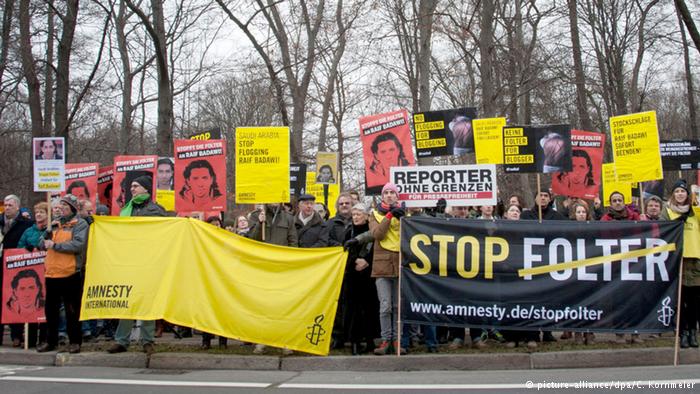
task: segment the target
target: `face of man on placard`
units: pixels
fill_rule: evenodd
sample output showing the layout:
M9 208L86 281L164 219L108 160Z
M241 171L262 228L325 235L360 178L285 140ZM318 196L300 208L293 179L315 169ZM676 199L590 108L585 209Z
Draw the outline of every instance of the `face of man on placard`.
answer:
M19 280L16 289L13 289L13 294L14 294L21 309L30 309L35 307L38 296L39 296L40 286L34 278L31 277L27 278L23 278Z
M172 163L159 161L157 169L157 190L170 190L172 189L173 167Z
M210 174L208 169L204 168L196 168L191 171L191 176L185 181L191 188L193 194L196 199L202 199L208 197L212 185L213 179Z

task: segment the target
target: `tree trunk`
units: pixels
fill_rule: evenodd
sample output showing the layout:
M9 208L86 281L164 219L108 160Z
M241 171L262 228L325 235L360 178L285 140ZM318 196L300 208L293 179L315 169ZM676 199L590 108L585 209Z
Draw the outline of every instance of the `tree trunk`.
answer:
M695 45L696 49L700 52L700 34L695 24L684 0L674 0L678 11L680 13L683 20Z
M151 0L153 16L153 29L152 38L155 44L158 75L158 110L157 133L157 154L160 156L169 156L173 153L172 146L172 130L173 108L173 99L168 64L165 31L163 4L163 0Z
M67 145L69 140L69 126L68 122L69 112L70 70L70 60L75 30L77 19L79 0L66 0L66 12L62 19L62 31L58 46L58 53L56 79L56 90L54 122L56 129L56 135L60 137L64 137Z
M481 61L480 73L481 75L481 87L482 95L483 117L491 117L495 115L497 111L496 106L496 97L495 86L493 76L493 61L494 41L494 29L493 25L495 10L494 0L482 0L480 20L480 24L479 49Z
M418 86L419 94L419 107L420 111L429 111L431 108L431 99L430 78L432 54L431 43L433 28L434 16L437 5L437 0L421 0L419 4L418 27L419 51L417 55Z
M55 12L53 6L53 0L47 0L48 5L47 14L47 40L45 76L44 93L44 123L43 127L45 135L51 135L53 127L54 83L54 56L55 34Z
M6 0L3 9L2 40L2 45L0 49L0 83L3 82L4 73L6 69L9 51L10 36L12 31L12 24L14 9L14 0Z
M683 24L682 15L679 8L676 7L679 25L683 48L687 94L688 109L690 124L690 138L697 140L698 138L698 128L696 109L694 94L694 90L692 74L689 53L689 47Z
M125 155L129 149L130 134L132 129L133 109L132 98L133 80L134 76L132 73L130 60L126 38L125 28L127 20L126 9L126 5L123 0L119 3L119 11L115 19L115 29L118 47L122 68L122 97L121 119L119 137L119 145L118 152Z
M41 89L40 83L37 77L35 66L35 60L32 53L31 34L30 28L31 24L29 8L30 0L20 0L19 11L20 43L20 47L24 77L27 83L27 91L33 137L38 137L45 136L43 125L41 101L40 93Z
M577 0L568 0L570 31L572 43L575 83L576 87L576 103L579 120L581 127L585 130L592 131L593 127L587 108L585 77L583 66L581 49L578 26L578 21Z

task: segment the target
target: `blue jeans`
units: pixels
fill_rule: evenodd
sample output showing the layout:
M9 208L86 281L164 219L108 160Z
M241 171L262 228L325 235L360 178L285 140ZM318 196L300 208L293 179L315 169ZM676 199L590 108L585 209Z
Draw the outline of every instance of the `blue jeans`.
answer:
M124 347L128 347L130 343L130 335L135 322L135 320L124 319L120 319L115 335L115 341ZM151 320L152 321L142 321L140 331L140 344L144 345L154 343L155 321Z
M427 348L437 348L438 344L436 331L436 326L428 325L420 325L421 329L423 330L425 342ZM402 328L401 339L401 347L408 348L410 339L412 335L412 331L417 331L419 325L413 324L403 324Z

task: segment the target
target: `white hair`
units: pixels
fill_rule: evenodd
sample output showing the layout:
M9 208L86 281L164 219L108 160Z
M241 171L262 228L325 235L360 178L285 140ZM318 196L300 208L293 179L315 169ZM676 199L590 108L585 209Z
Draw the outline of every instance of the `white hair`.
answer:
M21 206L21 201L19 197L16 195L12 194L7 196L4 198L4 201L13 200L19 208L20 204Z

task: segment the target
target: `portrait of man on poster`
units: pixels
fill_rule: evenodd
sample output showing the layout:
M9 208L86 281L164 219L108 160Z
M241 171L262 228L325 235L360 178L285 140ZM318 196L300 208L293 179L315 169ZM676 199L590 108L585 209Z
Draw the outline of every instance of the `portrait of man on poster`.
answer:
M181 198L185 203L185 207L178 207L178 210L184 208L185 211L203 211L213 204L215 200L223 196L219 188L217 181L217 176L211 164L206 160L199 160L191 161L183 171L184 184L178 193Z

